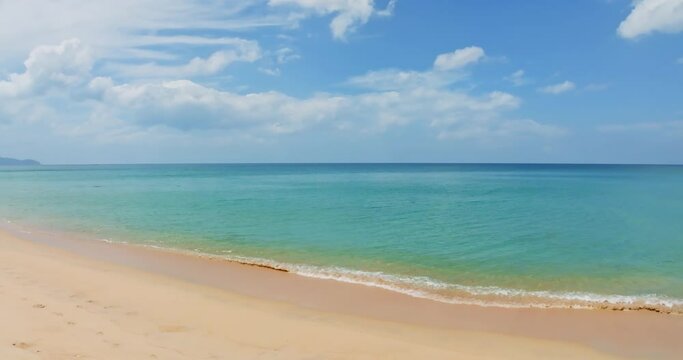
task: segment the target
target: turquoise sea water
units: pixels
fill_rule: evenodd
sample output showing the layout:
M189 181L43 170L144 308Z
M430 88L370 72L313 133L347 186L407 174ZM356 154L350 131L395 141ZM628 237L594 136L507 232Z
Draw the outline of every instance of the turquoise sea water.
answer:
M681 312L683 308L683 166L552 165L324 164L316 165L164 165L0 167L0 218L10 222L43 226L82 233L100 239L183 249L278 266L305 275L362 283L444 301L520 306L571 306L650 307Z

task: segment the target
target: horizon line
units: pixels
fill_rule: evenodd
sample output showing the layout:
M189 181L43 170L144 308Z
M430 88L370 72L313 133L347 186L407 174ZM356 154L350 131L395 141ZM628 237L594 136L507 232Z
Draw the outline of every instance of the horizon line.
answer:
M564 165L587 166L683 166L683 163L617 163L597 162L593 163L587 162L583 163L577 162L131 162L129 163L39 163L39 165L27 165L30 166L110 166L133 165ZM23 166L21 165L9 165L12 166Z

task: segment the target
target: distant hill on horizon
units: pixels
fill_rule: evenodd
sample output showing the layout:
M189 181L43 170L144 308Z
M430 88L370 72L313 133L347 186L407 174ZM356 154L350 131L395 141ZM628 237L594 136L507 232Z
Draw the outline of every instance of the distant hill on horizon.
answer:
M0 157L0 165L41 165L38 161L30 159L27 159L23 160L10 158Z

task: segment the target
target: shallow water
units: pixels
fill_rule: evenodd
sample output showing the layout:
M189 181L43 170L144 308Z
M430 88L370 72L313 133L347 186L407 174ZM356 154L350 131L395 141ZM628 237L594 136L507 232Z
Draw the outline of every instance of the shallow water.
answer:
M683 166L554 165L324 164L316 165L159 165L0 167L0 217L16 223L32 224L88 234L94 238L191 250L282 267L300 274L369 284L444 301L505 305L651 307L680 311L683 306Z

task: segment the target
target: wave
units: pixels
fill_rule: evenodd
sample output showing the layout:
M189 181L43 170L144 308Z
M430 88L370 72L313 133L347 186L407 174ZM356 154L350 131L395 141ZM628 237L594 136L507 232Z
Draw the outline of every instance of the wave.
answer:
M654 294L625 295L613 294L604 294L576 291L527 290L492 286L475 286L449 283L424 276L413 276L392 274L376 271L366 271L336 266L322 266L288 263L269 259L236 255L230 250L219 250L220 254L204 252L200 249L182 249L164 244L134 243L95 236L97 241L113 244L121 244L129 246L138 246L233 262L278 271L289 272L301 276L342 282L380 288L414 297L447 303L510 308L563 308L644 311L683 315L683 299ZM7 219L1 219L20 233L32 233L22 226L18 227Z
M193 251L192 254L280 271L284 271L306 277L330 280L379 288L407 295L446 303L511 308L559 308L625 310L632 311L650 311L669 314L683 314L683 299L653 294L625 295L613 294L602 294L587 292L571 291L528 290L490 286L472 286L449 283L424 276L407 276L374 271L364 271L335 266L319 266L281 262L269 259L232 255L215 255Z

